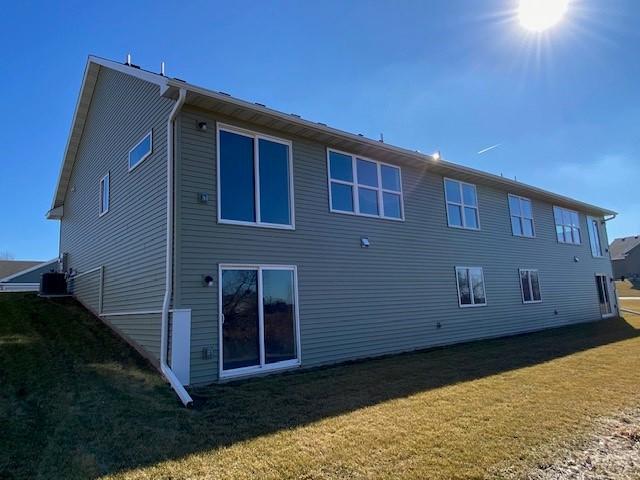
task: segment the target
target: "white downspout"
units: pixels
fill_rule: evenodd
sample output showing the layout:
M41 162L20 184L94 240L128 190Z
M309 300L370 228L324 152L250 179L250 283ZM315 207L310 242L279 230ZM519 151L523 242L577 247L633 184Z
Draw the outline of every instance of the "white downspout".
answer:
M172 294L173 254L174 220L174 166L175 162L174 141L175 134L174 129L174 122L186 98L186 92L185 88L180 88L178 98L169 116L167 123L167 210L166 233L166 277L165 292L162 309L161 322L160 365L163 374L185 406L191 405L193 400L167 363L169 310Z

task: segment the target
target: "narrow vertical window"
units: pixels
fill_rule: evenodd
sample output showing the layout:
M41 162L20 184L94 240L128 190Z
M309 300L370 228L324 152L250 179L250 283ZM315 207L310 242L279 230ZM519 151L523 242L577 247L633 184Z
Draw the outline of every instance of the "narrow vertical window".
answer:
M293 202L291 146L290 142L245 131L218 126L218 212L219 222L280 228L293 228Z
M456 278L458 291L459 303L459 307L482 306L487 305L483 271L482 267L456 267Z
M479 230L479 216L476 186L472 184L446 178L444 179L445 195L448 224L451 227Z
M591 217L587 217L587 221L590 243L592 255L594 257L601 257L603 256L601 243L599 231L599 221L595 218Z
M101 216L108 212L109 208L110 196L110 174L108 173L100 180L99 189L99 215Z
M509 194L508 197L512 230L513 236L534 237L535 234L534 229L532 206L531 200L527 198Z
M554 206L553 208L557 241L561 243L577 244L577 245L581 244L581 231L578 213L574 211L560 207Z
M520 269L519 271L522 296L523 303L538 303L542 301L540 287L538 270L532 269Z
M358 215L369 216L400 220L403 218L403 204L400 167L398 167L328 149L328 162L330 211L338 213L350 213Z

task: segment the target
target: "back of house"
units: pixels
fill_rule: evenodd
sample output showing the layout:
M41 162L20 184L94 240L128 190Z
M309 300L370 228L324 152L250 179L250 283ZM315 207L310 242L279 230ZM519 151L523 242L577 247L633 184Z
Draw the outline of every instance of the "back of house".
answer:
M605 222L614 212L511 180L336 129L131 66L90 56L50 216L61 220L60 252L74 295L157 365L164 350L183 384L198 384L301 367L309 367L472 340L515 334L618 315ZM169 291L170 334L162 335L163 299Z

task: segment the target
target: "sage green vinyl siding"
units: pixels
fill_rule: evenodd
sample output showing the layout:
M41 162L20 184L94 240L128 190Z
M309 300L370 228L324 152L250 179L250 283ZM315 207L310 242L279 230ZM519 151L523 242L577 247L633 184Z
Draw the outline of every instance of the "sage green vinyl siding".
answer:
M64 203L64 215L61 221L60 252L68 252L68 266L79 274L104 265L103 313L149 310L161 310L165 281L166 186L166 122L174 101L160 97L159 87L122 73L101 67ZM151 314L108 318L122 333L157 356L160 335L159 320ZM97 271L78 278L74 286L78 298L94 311L99 312ZM132 171L128 172L128 151L153 128L153 153ZM110 171L110 204L108 213L99 218L99 181Z
M596 320L600 318L594 273L612 273L609 259L591 257L585 214L579 214L583 240L581 245L558 244L556 240L552 205L533 199L536 238L512 236L507 192L489 188L469 178L458 178L477 185L481 231L465 230L447 227L442 176L433 174L422 164L402 164L405 222L329 213L325 145L263 129L203 111L187 108L181 115L178 171L177 307L192 309L192 385L218 379L218 264L223 263L248 263L298 265L298 276L302 363L303 368L341 361ZM217 223L215 121L220 121L292 141L296 229L292 231ZM486 307L459 309L454 271L455 266L476 266L483 267L487 300ZM539 269L542 304L522 304L518 268ZM203 286L202 277L211 274L216 284L211 288ZM204 361L201 349L212 348L213 358ZM360 247L360 237L368 237L372 245L367 249ZM199 192L209 194L208 204L198 203ZM205 133L196 128L199 121L206 121L209 127Z

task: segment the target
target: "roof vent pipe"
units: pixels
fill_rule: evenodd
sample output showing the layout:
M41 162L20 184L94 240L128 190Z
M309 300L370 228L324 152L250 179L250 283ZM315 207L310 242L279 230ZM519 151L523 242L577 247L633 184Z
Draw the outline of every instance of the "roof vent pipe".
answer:
M168 323L169 311L172 295L173 251L174 227L174 175L175 153L174 149L175 129L175 120L186 99L186 92L185 88L180 88L178 98L169 115L167 123L167 200L166 209L167 213L166 230L166 259L165 266L166 270L165 291L162 309L161 324L160 365L163 374L179 397L184 406L192 405L193 400L167 363L168 337Z
M125 64L129 66L131 66L131 55L129 52L126 57L126 59Z
M165 62L161 62L161 69L160 74L163 76L165 76Z

